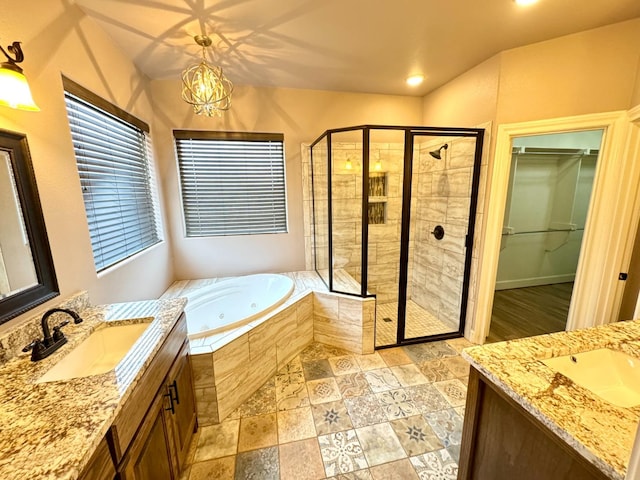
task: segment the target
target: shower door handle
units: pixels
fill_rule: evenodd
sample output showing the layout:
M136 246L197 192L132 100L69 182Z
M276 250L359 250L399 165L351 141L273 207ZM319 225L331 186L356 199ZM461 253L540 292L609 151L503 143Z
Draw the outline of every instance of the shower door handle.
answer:
M437 240L441 240L444 236L445 232L443 227L441 225L437 225L431 233L436 239Z

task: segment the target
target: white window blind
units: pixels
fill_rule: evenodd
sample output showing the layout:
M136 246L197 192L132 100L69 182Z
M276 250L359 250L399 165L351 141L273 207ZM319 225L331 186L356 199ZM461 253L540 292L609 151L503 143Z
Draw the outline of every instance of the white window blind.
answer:
M64 82L66 106L89 227L96 270L100 271L159 242L158 228L152 188L148 126L130 115L65 78ZM108 111L95 105L107 106Z
M181 183L181 189L186 232L187 237L281 233L287 232L283 135L254 133L174 131Z

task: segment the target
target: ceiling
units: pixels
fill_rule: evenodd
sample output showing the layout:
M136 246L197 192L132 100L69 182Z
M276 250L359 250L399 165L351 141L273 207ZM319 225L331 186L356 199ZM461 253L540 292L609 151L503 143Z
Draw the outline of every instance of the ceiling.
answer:
M500 51L633 18L640 17L640 0L542 0L528 7L517 6L512 0L75 0L90 17L95 19L140 69L153 79L179 78L182 69L199 58L201 50L192 37L203 32L212 37L214 46L207 53L236 85L269 86L404 95L424 95ZM423 73L426 79L422 86L411 88L403 80L413 73Z

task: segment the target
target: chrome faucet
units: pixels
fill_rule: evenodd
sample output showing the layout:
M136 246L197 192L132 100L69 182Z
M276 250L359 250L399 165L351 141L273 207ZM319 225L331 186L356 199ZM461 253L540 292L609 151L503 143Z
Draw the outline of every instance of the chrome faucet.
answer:
M44 359L53 353L63 345L68 342L61 329L70 322L64 321L53 327L53 335L51 334L48 322L49 317L53 314L58 312L67 314L73 318L75 324L80 324L83 320L77 313L71 310L62 308L54 308L45 312L41 321L41 325L44 337L42 340L36 339L28 345L23 348L22 352L32 351L31 360L36 361Z

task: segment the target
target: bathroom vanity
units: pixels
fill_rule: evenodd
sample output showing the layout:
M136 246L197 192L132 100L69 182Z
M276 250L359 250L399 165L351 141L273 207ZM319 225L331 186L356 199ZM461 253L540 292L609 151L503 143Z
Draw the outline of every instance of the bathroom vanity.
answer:
M0 366L0 406L3 412L0 416L0 478L111 480L117 477L123 480L138 479L177 479L184 464L191 439L197 425L194 394L184 313L185 299L174 299L90 307L80 312L84 320L79 326L67 326L68 345L41 362L31 362L28 355L19 355ZM132 324L148 324L116 366L105 372L85 376L50 380L47 375L64 357L81 350L87 338L102 330Z
M459 479L578 480L615 479L624 480L640 416L640 405L616 398L605 400L606 394L603 389L598 390L600 382L608 380L593 370L599 368L610 377L617 376L619 367L628 369L631 380L640 366L640 321L631 321L571 332L563 332L465 349L462 354L471 364L459 467ZM628 354L628 362L610 366L608 356L596 357L596 363L589 364L591 352L600 349L604 352ZM570 369L562 368L563 359L548 361L565 355ZM640 382L630 382L631 388L640 390Z

